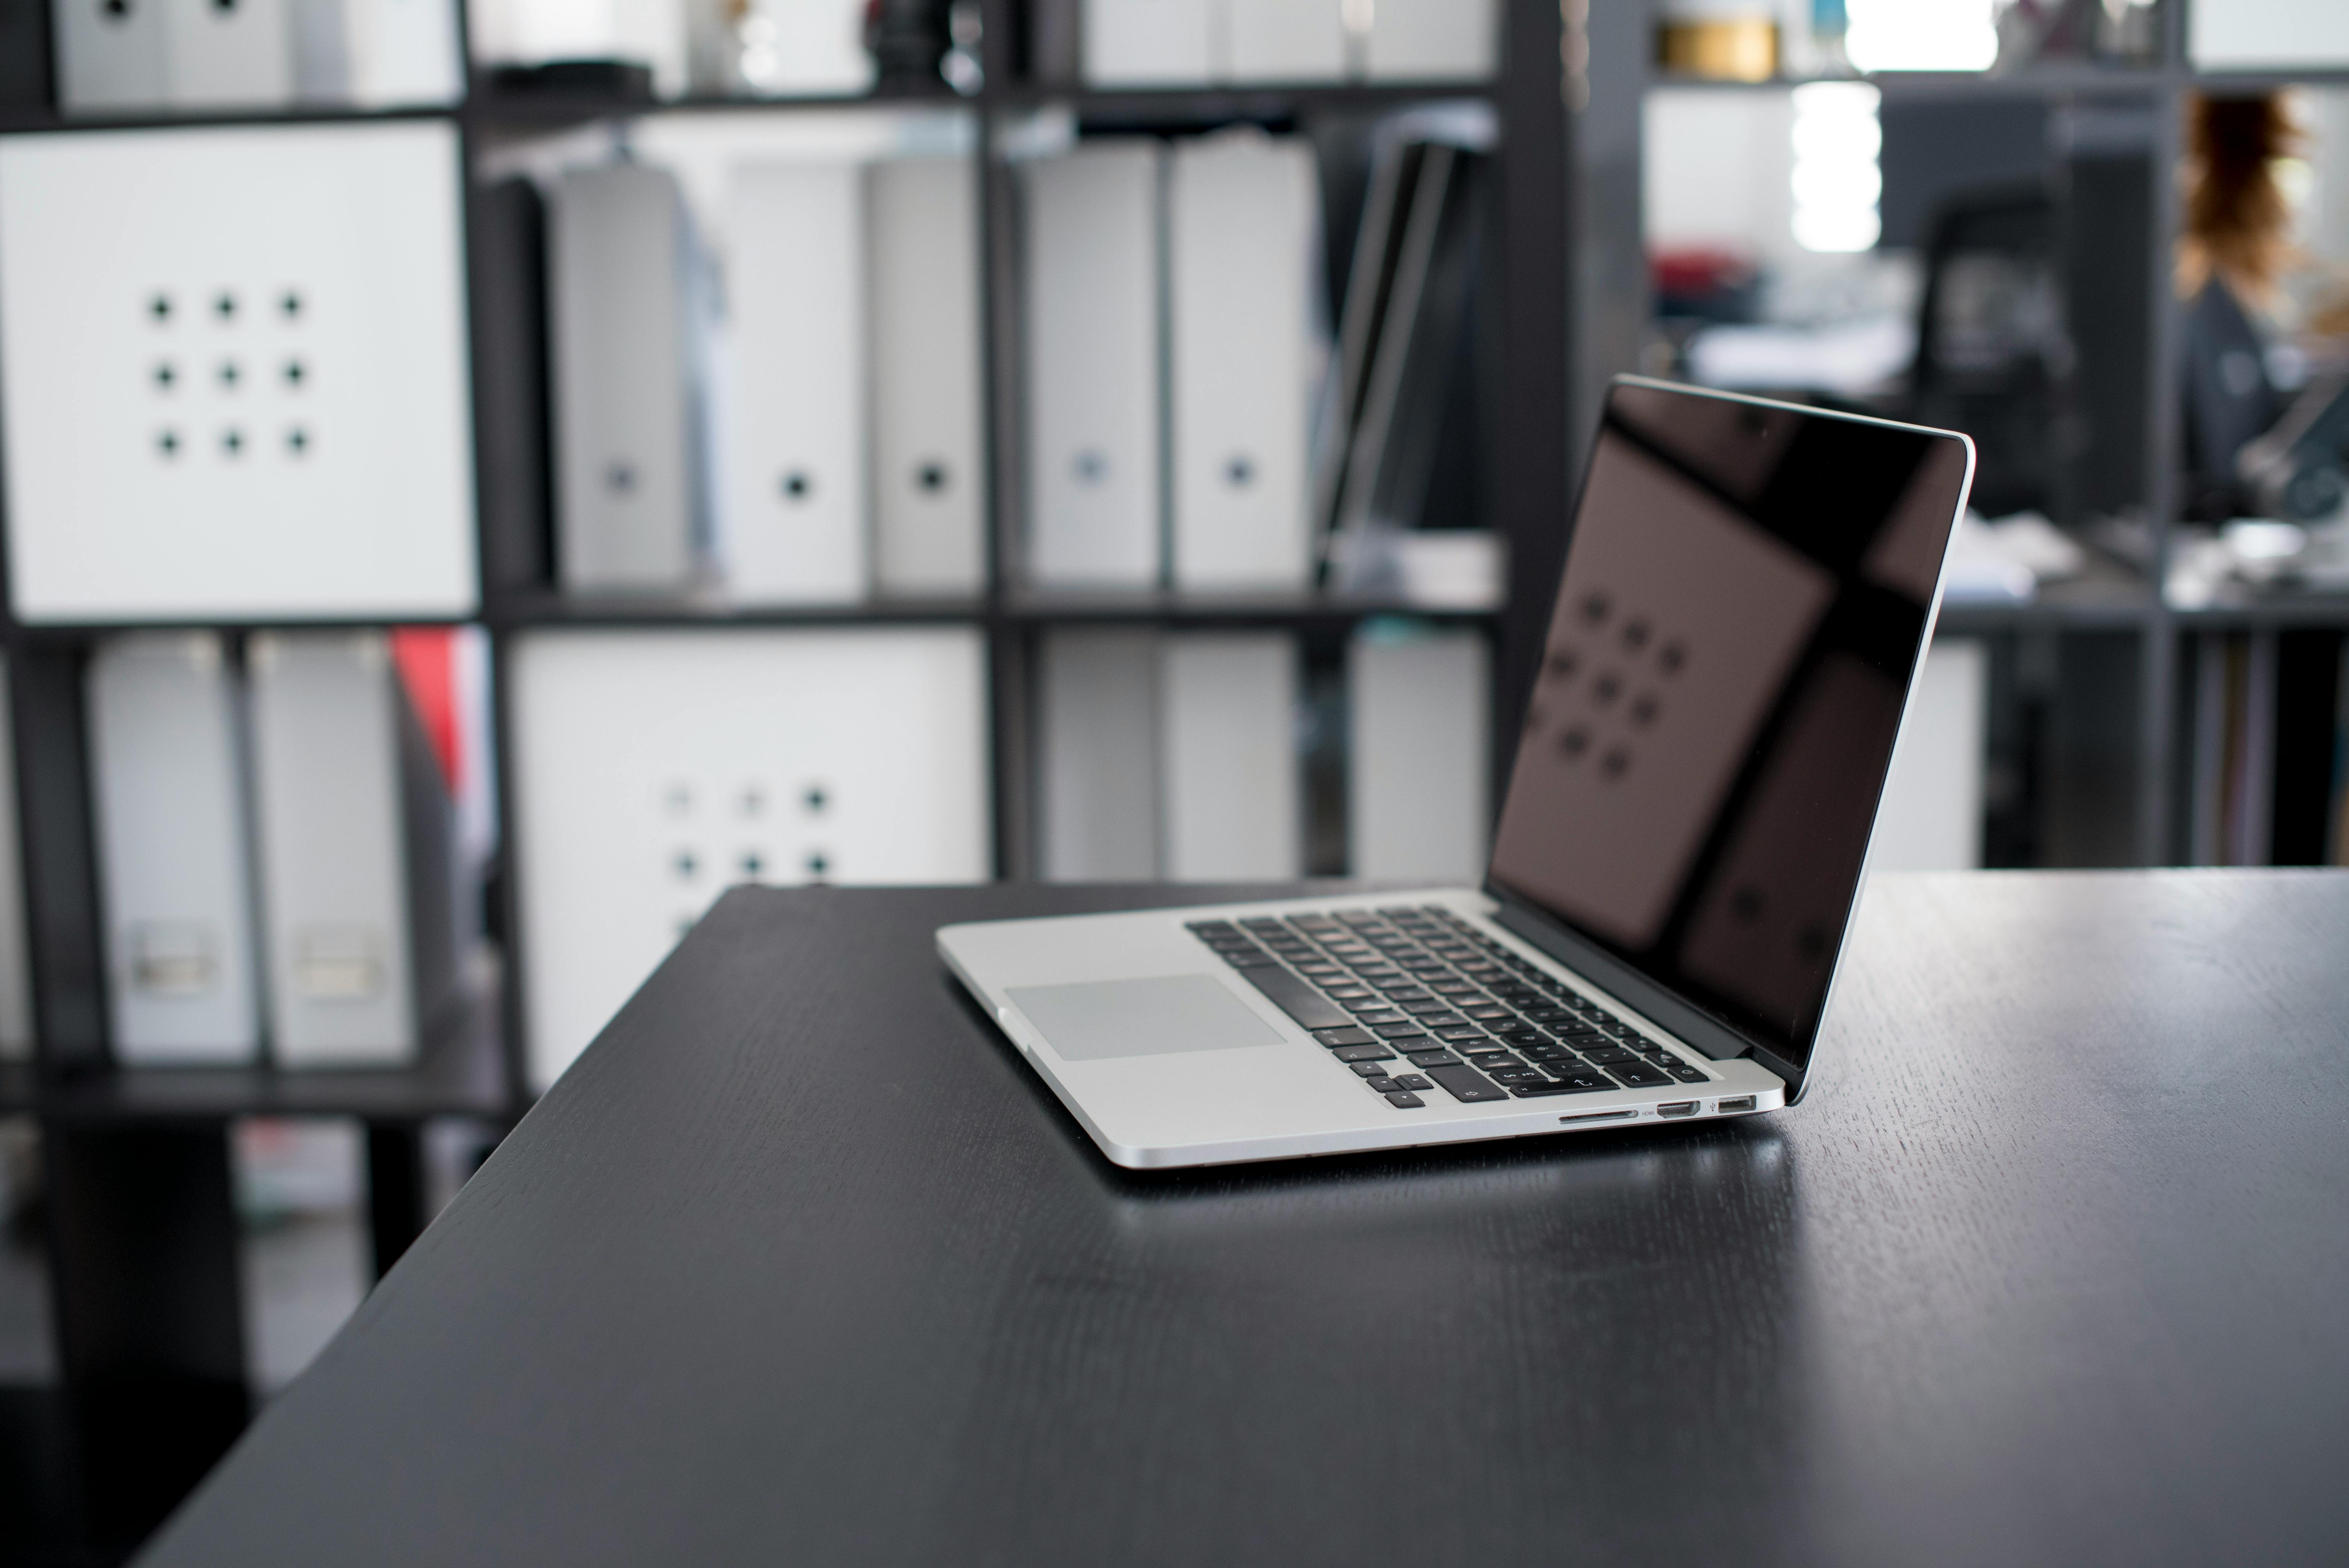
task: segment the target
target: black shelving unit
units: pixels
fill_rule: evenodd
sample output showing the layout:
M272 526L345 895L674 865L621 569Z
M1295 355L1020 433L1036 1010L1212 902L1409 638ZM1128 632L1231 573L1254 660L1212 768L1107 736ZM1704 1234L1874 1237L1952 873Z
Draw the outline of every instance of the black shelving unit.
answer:
M1474 98L1492 104L1501 126L1498 304L1512 326L1502 353L1492 496L1517 583L1551 582L1561 559L1574 438L1568 414L1570 116L1560 8L1547 0L1504 0L1504 69L1491 81L1102 91L1028 77L1019 50L1024 0L986 0L981 91L651 101L590 95L516 95L475 79L463 101L433 110L66 116L49 108L0 108L0 134L435 119L455 124L475 183L467 222L482 598L476 622L492 637L498 746L511 756L506 652L514 639L551 628L966 625L982 632L989 655L996 874L1034 873L1029 681L1037 638L1064 624L1285 629L1325 661L1364 620L1395 614L1484 627L1496 643L1496 712L1514 712L1544 630L1545 594L1518 593L1491 610L1463 611L1325 595L1053 594L1018 584L1019 335L1012 178L999 139L1012 122L1056 108L1089 129L1185 129L1247 122L1288 129L1321 115L1371 116L1417 102ZM543 336L513 325L532 311L531 286L486 261L481 159L490 149L600 122L712 112L798 115L873 108L959 110L974 117L980 202L986 446L990 462L988 588L972 597L789 610L734 606L715 596L569 597L552 580L543 386L516 364L543 352ZM90 651L119 625L22 625L0 592L0 647L8 655L36 1021L35 1061L0 1064L0 1114L33 1116L43 1131L47 1237L63 1390L36 1405L76 1456L81 1499L101 1535L131 1542L198 1479L249 1415L226 1130L236 1117L352 1116L367 1125L376 1262L387 1268L422 1225L421 1128L450 1115L508 1125L528 1109L516 976L528 959L506 877L502 986L472 996L408 1068L356 1072L117 1067L107 1042L103 951L81 691ZM511 824L514 803L502 769L501 818ZM1515 737L1496 729L1500 763Z
M1878 89L1886 105L2042 103L2075 128L2055 194L2075 317L2096 316L2071 393L2106 422L2102 450L2083 456L2068 477L2078 521L2091 510L2130 510L2145 521L2149 548L2134 562L2097 553L2081 578L2044 584L2032 601L2017 604L1946 603L1939 625L1942 634L1982 638L2030 691L2038 727L2028 744L2043 759L2074 758L2085 772L2049 782L2046 823L2033 863L2163 866L2189 859L2187 783L2194 711L2184 676L2200 635L2285 627L2349 629L2349 593L2240 594L2207 608L2178 609L2163 594L2179 517L2180 409L2169 366L2177 363L2183 309L2170 281L2182 205L2178 182L2184 111L2189 97L2349 84L2349 70L2198 73L2187 59L2187 0L2161 0L2158 59L2151 64L2052 61L2004 75L1904 71L1857 77ZM1609 321L1647 316L1636 206L1587 207L1580 248L1617 258L1613 290L1585 297L1581 342L1603 339ZM1651 74L1619 36L1614 57L1628 69L1610 83L1619 139L1647 87L1739 93L1788 90L1800 82L1727 83ZM2128 814L2125 833L2082 821L2118 808ZM1619 352L1603 370L1631 368Z

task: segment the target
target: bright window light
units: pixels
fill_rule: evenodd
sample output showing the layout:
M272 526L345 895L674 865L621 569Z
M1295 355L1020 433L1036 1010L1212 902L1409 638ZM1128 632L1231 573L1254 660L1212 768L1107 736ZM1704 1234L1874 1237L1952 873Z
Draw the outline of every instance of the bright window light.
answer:
M1852 66L1862 72L1917 70L1974 71L1988 69L1995 58L1998 44L1992 0L1847 0L1847 53Z
M1879 93L1870 85L1846 82L1808 84L1794 90L1792 190L1794 238L1804 249L1817 253L1853 253L1874 247L1882 231L1878 205L1881 193Z

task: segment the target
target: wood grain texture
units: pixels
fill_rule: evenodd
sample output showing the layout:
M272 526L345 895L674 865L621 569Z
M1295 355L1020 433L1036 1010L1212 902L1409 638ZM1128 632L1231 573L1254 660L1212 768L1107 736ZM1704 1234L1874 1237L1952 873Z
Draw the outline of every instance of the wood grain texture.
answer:
M2336 1461L2349 1434L2348 875L2149 873L1885 879L1871 895L1810 1099L1779 1118L1251 1168L1141 1175L1112 1168L938 968L930 932L948 920L1217 898L1223 890L1026 888L733 893L667 963L159 1538L152 1564L1547 1563L1573 1560L1818 1563L2289 1562L2331 1558L2349 1532Z

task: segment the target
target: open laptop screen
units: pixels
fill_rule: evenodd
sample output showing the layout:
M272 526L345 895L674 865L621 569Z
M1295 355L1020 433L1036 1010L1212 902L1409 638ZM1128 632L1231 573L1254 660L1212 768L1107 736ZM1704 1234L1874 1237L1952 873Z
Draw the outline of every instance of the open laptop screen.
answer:
M1495 839L1489 878L1674 995L1799 1068L1806 1064L1857 889L1866 850L1951 531L1964 503L1971 454L1960 437L1621 380L1609 397Z

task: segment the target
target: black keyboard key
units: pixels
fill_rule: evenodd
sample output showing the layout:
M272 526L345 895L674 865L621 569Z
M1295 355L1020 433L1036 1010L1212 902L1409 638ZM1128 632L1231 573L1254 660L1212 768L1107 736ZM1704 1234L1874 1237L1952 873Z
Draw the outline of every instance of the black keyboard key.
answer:
M1488 1075L1505 1087L1513 1088L1528 1084L1539 1084L1550 1081L1546 1076L1532 1068L1520 1067L1492 1069Z
M1463 1006L1460 1011L1470 1019L1490 1022L1495 1022L1512 1017L1511 1014L1506 1007L1487 1003Z
M1368 1045L1340 1047L1333 1053L1338 1060L1350 1064L1375 1061L1386 1061L1394 1059L1394 1053L1383 1044Z
M1348 1026L1353 1022L1347 1013L1304 981L1282 967L1241 967L1239 973L1291 1018L1309 1031Z
M1402 1004L1413 1002L1433 1003L1436 1000L1432 994L1416 985L1397 985L1384 988L1390 1000Z
M1405 1038L1425 1038L1425 1032L1418 1024L1407 1022L1391 1023L1373 1026L1372 1032L1381 1038L1392 1041Z
M1237 934L1237 928L1232 923L1225 921L1206 921L1189 923L1185 928L1201 936L1217 934Z
M1273 917L1247 917L1237 922L1242 928L1253 931L1279 932L1285 929L1284 923L1279 919Z
M1456 1099L1464 1103L1476 1103L1504 1100L1508 1095L1470 1068L1461 1067L1430 1067L1425 1073Z
M1415 1094L1403 1090L1397 1090L1385 1095L1388 1102L1399 1109L1423 1109L1425 1103Z
M1554 1082L1514 1086L1511 1092L1521 1098L1599 1092L1616 1088L1613 1084L1594 1073L1569 1074Z
M1398 1075L1394 1080L1401 1088L1411 1091L1427 1091L1433 1088L1431 1081L1423 1076L1416 1074Z
M1225 962L1232 967L1245 971L1254 971L1278 968L1278 961L1269 954L1259 952L1226 952L1220 954ZM1288 978L1285 971L1281 971L1283 978Z
M1563 1009L1552 1007L1526 1008L1524 1016L1533 1022L1538 1024L1553 1024L1572 1022L1575 1016Z
M1595 1045L1583 1049L1580 1054L1587 1059L1600 1066L1611 1067L1618 1064L1633 1062L1638 1059L1634 1054L1618 1046L1607 1045Z
M1374 1091L1383 1094L1394 1092L1405 1087L1398 1083L1394 1078L1385 1076L1369 1078L1364 1080Z
M1358 1076L1364 1078L1380 1078L1389 1076L1392 1069L1384 1064L1390 1057L1380 1060L1349 1063L1349 1068Z
M1663 1069L1676 1081L1682 1084L1700 1084L1711 1081L1708 1075L1683 1061L1673 1059L1661 1064Z
M1342 1026L1314 1031L1314 1038L1323 1046L1334 1048L1340 1047L1372 1043L1372 1036L1361 1027Z
M1485 1036L1484 1030L1473 1024L1462 1022L1433 1026L1431 1031L1439 1037L1448 1040L1470 1041L1482 1039Z
M1465 1056L1468 1061L1481 1069L1489 1071L1498 1068L1511 1068L1524 1065L1521 1059L1507 1052L1502 1051L1471 1052Z
M1370 1026L1400 1023L1404 1021L1405 1016L1401 1010L1382 1006L1361 1006L1352 1009L1356 1021L1361 1024Z
M1643 1088L1665 1086L1672 1081L1666 1074L1644 1064L1634 1062L1607 1066L1608 1073L1628 1087Z
M1521 1054L1528 1060L1537 1064L1546 1064L1562 1062L1572 1062L1578 1059L1573 1053L1560 1047L1548 1046L1524 1048Z
M1350 985L1327 985L1321 987L1325 995L1341 1005L1368 1004L1374 995L1366 988Z
M1406 1052L1407 1058L1413 1065L1423 1068L1433 1067L1457 1065L1460 1059L1447 1051L1432 1049Z
M1435 1002L1407 1004L1402 1010L1429 1027L1460 1025L1465 1022L1460 1015L1440 1001Z

